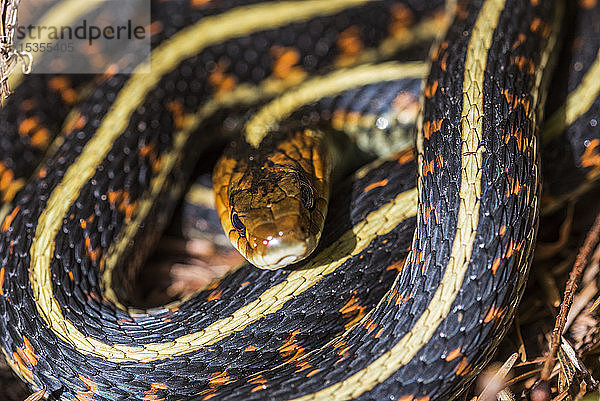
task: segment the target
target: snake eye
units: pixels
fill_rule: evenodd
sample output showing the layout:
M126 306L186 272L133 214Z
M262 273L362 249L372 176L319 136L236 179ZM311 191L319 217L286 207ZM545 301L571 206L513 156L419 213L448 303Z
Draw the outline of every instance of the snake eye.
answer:
M312 212L315 206L313 190L312 189L307 183L302 180L300 182L300 195L302 203L306 209Z
M237 213L233 212L231 216L231 222L233 226L238 232L241 236L245 236L246 232L246 228L244 224L241 221Z

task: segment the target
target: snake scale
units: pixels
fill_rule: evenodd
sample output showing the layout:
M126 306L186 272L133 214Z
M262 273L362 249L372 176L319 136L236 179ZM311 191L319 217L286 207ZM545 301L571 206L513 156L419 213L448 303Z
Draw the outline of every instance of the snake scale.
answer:
M130 278L150 252L199 153L218 134L224 111L254 108L268 129L294 125L312 103L365 87L362 98L387 100L383 111L394 113L401 81L422 78L426 71L412 63L405 50L421 40L420 60L435 36L433 27L444 24L443 2L346 0L312 1L166 1L153 2L151 68L129 75L112 69L89 85L89 77L33 76L22 79L2 110L4 145L0 190L7 205L0 236L0 344L10 366L35 390L46 389L46 397L63 400L239 400L445 400L455 398L487 363L510 322L526 283L541 205L538 129L562 20L562 2L546 0L475 0L458 2L450 28L431 54L431 65L422 93L416 148L374 162L334 189L319 245L312 255L297 265L267 272L246 264L191 298L145 311L125 307ZM593 94L583 107L557 101L556 115L569 115L568 124L587 123L599 99L586 74L594 71L598 45L594 43L570 88ZM581 159L584 179L595 175L593 131L586 144L572 159ZM53 151L36 167L61 123L48 123L67 118ZM72 109L79 85L87 85L89 94ZM228 232L237 241L243 231L236 227ZM552 139L561 138L565 123Z

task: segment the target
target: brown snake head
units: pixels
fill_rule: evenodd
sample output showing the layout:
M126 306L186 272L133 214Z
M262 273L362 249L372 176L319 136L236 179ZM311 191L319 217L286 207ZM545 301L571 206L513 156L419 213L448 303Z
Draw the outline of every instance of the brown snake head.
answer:
M238 143L227 151L218 162L213 175L217 211L224 229L232 243L249 262L260 268L274 270L299 261L310 255L317 245L323 228L329 196L332 165L331 157L322 134L309 130L303 130L262 142L257 149L247 144Z

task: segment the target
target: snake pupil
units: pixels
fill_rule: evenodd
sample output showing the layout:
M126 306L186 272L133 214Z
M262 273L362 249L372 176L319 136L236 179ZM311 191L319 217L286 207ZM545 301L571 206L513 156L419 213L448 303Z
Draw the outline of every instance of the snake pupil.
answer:
M315 204L314 199L312 188L307 184L301 181L300 186L300 194L302 203L307 210L312 211L314 208Z
M234 228L238 231L241 236L245 236L246 231L246 227L245 226L241 221L237 213L233 212L231 217L231 221Z

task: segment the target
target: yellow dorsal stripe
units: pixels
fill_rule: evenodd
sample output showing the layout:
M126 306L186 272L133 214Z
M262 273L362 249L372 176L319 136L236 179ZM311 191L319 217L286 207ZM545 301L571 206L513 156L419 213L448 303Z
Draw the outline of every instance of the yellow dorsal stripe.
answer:
M600 94L600 51L598 51L597 56L594 62L587 71L582 80L575 90L570 93L562 106L545 122L542 139L544 143L548 143L562 132L567 127L588 111Z
M260 110L247 124L245 129L247 142L256 148L268 133L275 127L277 123L300 107L325 97L337 94L345 90L379 82L390 81L405 78L423 77L428 72L428 67L425 63L419 62L405 63L389 62L376 65L367 65L356 67L351 70L341 70L323 77L315 78L298 89L286 93Z
M440 324L446 317L461 287L464 275L468 266L478 223L480 186L481 178L479 171L482 165L482 150L478 149L482 130L483 104L483 82L488 50L501 12L504 7L505 0L487 0L483 5L473 29L467 52L463 85L462 142L462 163L460 192L459 196L461 200L457 220L457 229L448 264L441 282L428 307L419 318L411 330L389 350L371 364L343 381L336 383L317 392L296 399L296 401L315 400L342 400L353 399L372 389L414 358L418 351L428 343ZM422 153L422 129L419 129L419 152ZM422 167L422 157L418 160Z

